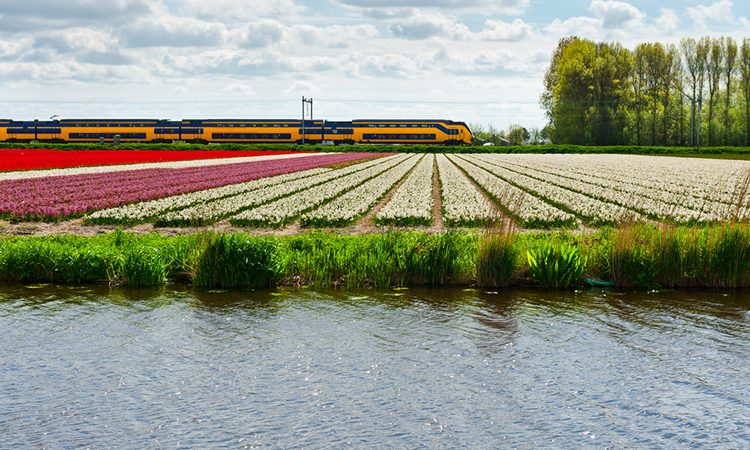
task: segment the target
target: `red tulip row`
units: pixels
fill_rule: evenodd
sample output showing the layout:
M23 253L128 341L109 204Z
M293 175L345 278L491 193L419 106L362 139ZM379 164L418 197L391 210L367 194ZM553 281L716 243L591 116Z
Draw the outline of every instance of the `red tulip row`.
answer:
M286 151L255 151L211 150L183 151L163 150L66 150L44 149L0 149L0 171L36 170L41 169L77 167L175 161L222 158L261 156L294 153Z

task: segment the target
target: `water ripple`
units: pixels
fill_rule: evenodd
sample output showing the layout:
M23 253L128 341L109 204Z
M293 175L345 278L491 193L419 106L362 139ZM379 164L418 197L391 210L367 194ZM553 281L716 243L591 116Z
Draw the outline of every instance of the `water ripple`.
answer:
M389 292L359 292L292 290L262 293L205 293L165 289L142 291L18 286L0 289L0 447L143 447L316 448L365 447L464 448L535 447L550 448L695 447L741 448L750 446L750 294L666 293L639 294L596 292L562 293L404 290Z

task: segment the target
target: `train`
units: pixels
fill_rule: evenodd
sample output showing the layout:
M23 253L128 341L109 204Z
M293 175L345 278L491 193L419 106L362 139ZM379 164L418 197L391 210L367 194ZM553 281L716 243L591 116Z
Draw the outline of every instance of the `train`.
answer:
M165 143L170 142L207 143L268 143L397 144L440 144L453 145L472 144L472 134L466 123L449 120L362 120L340 121L279 119L275 120L222 119L154 120L150 119L64 119L66 120L28 121L0 120L0 141L12 142L107 143Z

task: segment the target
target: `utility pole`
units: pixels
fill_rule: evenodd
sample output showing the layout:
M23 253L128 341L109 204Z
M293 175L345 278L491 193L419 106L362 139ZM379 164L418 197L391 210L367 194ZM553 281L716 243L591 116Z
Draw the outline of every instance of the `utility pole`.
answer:
M302 144L305 144L305 136L306 132L305 127L306 103L310 105L310 120L314 119L313 118L313 99L311 98L308 99L303 96L302 99Z

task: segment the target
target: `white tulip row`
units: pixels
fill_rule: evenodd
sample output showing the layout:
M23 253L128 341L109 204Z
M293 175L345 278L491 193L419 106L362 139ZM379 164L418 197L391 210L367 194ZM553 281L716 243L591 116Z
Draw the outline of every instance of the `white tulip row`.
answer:
M473 225L487 222L497 218L497 213L493 207L462 172L443 154L438 154L437 162L442 198L443 217L448 225Z
M419 163L415 169L393 195L386 205L378 212L375 219L376 223L403 225L430 225L433 219L432 214L434 203L432 192L433 188L433 177L435 158L433 154L427 154Z
M486 191L507 211L521 221L524 226L544 227L555 226L566 226L575 224L575 216L561 210L549 204L521 189L506 182L484 169L466 160L454 156L448 158L462 169L480 186Z
M545 200L569 210L593 224L619 223L625 221L642 221L646 219L635 211L627 209L613 203L604 202L568 189L524 175L494 164L488 164L482 155L468 155L463 158L485 168L488 171L506 181L516 185Z
M343 226L351 223L371 209L379 200L391 190L393 186L406 176L423 157L419 155L414 155L395 167L347 192L313 211L302 215L301 223L306 226Z
M6 172L0 173L0 180L11 180L41 178L53 176L62 176L117 172L150 169L172 169L215 166L272 160L289 159L325 155L330 153L312 153L305 153L251 156L245 157L217 158L179 161L110 165L77 167L58 169L52 169Z
M395 157L391 156L356 164L335 170L327 169L323 172L311 176L291 178L280 182L269 183L256 189L240 192L236 195L228 196L194 204L182 209L175 209L160 215L153 220L157 226L183 226L194 225L198 226L213 223L229 215L251 207L258 206L276 199L296 193L305 189L373 167L387 163Z
M515 162L526 162L535 167L540 166L552 167L576 177L581 174L641 187L653 191L675 196L675 201L699 205L706 200L730 204L735 204L737 191L750 170L750 163L746 161L736 161L684 158L616 155L523 155ZM499 159L508 160L507 155L497 155Z
M553 184L579 192L603 200L612 202L628 208L638 210L658 220L673 220L677 222L718 221L729 205L705 199L701 199L668 193L664 191L657 191L637 185L630 185L613 180L607 181L593 177L578 174L578 179L574 179L559 173L554 169L543 170L525 165L502 164L507 168Z
M261 226L278 227L293 220L301 214L330 200L399 164L408 159L409 155L397 155L390 158L384 163L310 188L251 209L246 210L230 217L230 222L235 225L242 226Z
M157 216L163 215L170 211L183 209L198 204L209 204L223 198L235 196L269 186L273 186L301 179L307 179L316 175L323 175L331 172L331 169L323 168L316 168L308 170L253 180L248 182L199 191L142 202L125 205L118 207L97 211L84 218L86 223L108 223L133 224L148 221Z
M739 218L746 218L748 213L746 205L738 209L732 198L732 189L726 185L726 179L733 179L737 182L738 178L731 174L738 169L729 167L723 161L717 166L713 161L708 165L711 169L698 165L692 160L681 162L696 170L686 172L676 165L680 160L676 158L636 157L625 157L621 155L600 155L599 159L584 158L580 155L523 155L518 158L512 158L507 155L493 155L479 157L484 161L504 167L557 185L641 211L658 220L668 220L680 223L720 221L735 217L739 213ZM638 176L625 179L621 172L627 173L629 165L635 164L632 160L640 163L641 171ZM694 181L695 188L686 187L690 173L704 182ZM651 167L657 167L658 172L650 173ZM607 161L611 161L610 165L603 165ZM721 171L712 171L719 167ZM656 160L655 164L647 163ZM723 197L723 201L715 200ZM676 166L669 170L670 165Z

